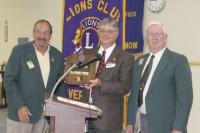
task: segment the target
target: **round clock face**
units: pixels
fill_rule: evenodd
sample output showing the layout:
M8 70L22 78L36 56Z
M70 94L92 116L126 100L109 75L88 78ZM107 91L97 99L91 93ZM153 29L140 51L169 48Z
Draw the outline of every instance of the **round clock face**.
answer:
M150 10L154 12L159 12L160 11L165 7L166 3L167 0L147 0L147 4Z

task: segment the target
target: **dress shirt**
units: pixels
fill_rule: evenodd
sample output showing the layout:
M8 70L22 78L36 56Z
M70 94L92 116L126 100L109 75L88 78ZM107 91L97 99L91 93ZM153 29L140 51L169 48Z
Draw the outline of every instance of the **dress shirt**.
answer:
M44 55L40 52L38 51L36 47L35 48L35 49L37 57L39 63L42 76L44 85L45 85L45 89L46 88L48 80L50 68L49 53L49 48L50 50L49 46L48 49L45 53Z
M145 98L147 94L149 87L149 86L151 82L151 80L155 71L160 60L166 48L166 47L164 48L158 52L154 54L150 52L150 54L147 60L143 69L143 71L144 73L144 71L147 66L150 60L152 54L153 55L155 56L153 60L153 63L152 68L146 83L144 88L143 95L143 104L140 106L139 111L141 114L146 114L146 103ZM142 74L143 76L143 72Z
M105 50L106 51L105 56L105 63L107 61L110 56L116 45L116 44L115 42L112 46L106 49L105 49L101 46L98 51L99 54L103 54L101 53ZM99 64L99 61L98 62ZM97 65L98 67L98 64Z

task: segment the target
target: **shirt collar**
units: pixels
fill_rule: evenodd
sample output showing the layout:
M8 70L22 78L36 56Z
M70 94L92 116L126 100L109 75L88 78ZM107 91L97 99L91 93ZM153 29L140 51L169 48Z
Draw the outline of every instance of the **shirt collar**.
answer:
M41 52L37 50L35 43L33 44L36 52ZM50 46L48 44L48 48L46 52L44 53L47 54L45 53L50 51Z
M100 54L105 50L106 52L107 53L111 53L114 49L116 45L116 43L114 43L114 44L106 49L103 48L101 45L98 51L99 54L100 52Z
M166 48L165 46L163 49L162 49L158 52L154 54L150 52L150 58L153 54L154 55L156 59L156 57L161 57L163 54Z

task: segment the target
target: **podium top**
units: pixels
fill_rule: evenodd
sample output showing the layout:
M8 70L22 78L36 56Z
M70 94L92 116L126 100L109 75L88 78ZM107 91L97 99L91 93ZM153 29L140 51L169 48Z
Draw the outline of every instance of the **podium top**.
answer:
M100 117L102 114L102 110L99 108L97 106L86 103L84 103L82 102L69 99L58 96L54 96L53 101L58 103L62 103L63 105L63 103L71 106L78 107L83 109L92 110L98 114ZM45 101L46 103L51 102L53 102L49 99L46 99Z
M63 102L70 104L71 104L81 107L89 109L91 109L95 110L99 112L102 112L102 110L96 106L94 105L89 104L77 101L65 98L57 96L57 100Z

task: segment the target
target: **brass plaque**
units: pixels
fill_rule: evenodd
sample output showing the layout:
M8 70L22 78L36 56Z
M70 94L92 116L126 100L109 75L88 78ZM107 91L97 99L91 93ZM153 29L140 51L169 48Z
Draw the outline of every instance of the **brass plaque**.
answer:
M94 62L90 64L89 65L82 68L77 68L73 69L65 76L64 80L66 84L75 85L83 86L88 83L88 82L90 79L94 79L95 77L96 66L96 62ZM82 52L84 53L74 54L70 55L67 59L66 63L65 70L66 71L78 61L81 60L85 60L81 62L83 63L86 62L93 58L93 56L87 52Z

